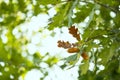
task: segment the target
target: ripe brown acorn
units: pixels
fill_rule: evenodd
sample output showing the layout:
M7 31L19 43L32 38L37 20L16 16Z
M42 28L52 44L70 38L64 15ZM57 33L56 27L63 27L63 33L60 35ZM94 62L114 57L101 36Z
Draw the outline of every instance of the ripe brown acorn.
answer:
M73 53L81 51L78 49L80 48L76 48L72 47L74 48L70 48L66 51L69 53Z
M84 52L80 55L82 56L84 60L88 60L89 58L89 57L86 52Z

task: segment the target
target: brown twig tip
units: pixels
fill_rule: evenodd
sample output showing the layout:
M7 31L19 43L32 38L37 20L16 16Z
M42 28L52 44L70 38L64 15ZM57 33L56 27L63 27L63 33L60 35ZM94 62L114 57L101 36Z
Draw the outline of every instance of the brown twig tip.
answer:
M74 36L79 42L80 38L80 34L78 32L78 28L75 28L75 26L71 26L69 29L69 33L72 34L73 38Z

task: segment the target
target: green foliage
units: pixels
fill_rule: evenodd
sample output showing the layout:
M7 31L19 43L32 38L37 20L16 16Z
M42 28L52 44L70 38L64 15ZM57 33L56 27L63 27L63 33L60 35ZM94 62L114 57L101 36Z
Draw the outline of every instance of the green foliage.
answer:
M80 64L81 75L83 75L87 73L89 66L89 60L84 60L83 64L81 66Z
M24 51L23 46L26 46L30 41L25 38L27 37L24 37L24 33L20 32L22 36L18 39L13 34L13 30L19 25L30 20L33 16L37 16L41 13L43 13L47 14L49 9L53 7L55 8L57 13L50 19L49 20L49 24L47 28L50 30L54 30L56 28L60 28L68 25L69 28L72 24L77 24L78 26L75 26L81 31L80 29L83 29L83 33L80 34L81 38L81 41L78 41L79 45L78 46L80 50L80 52L69 56L69 57L65 58L66 63L60 67L63 68L69 65L66 64L69 64L73 66L70 68L73 68L79 60L81 54L85 51L89 56L89 60L82 60L83 63L79 65L79 72L78 70L79 75L78 80L119 80L120 72L120 7L120 1L118 0L92 0L94 1L88 0L56 0L36 0L35 4L32 0L16 0L16 2L13 1L15 0L8 0L8 2L1 0L0 3L0 73L2 73L2 75L0 75L0 79L3 80L13 80L13 79L9 77L12 75L14 77L14 80L18 80L18 77L23 76L29 71L36 68L43 72L44 76L42 80L48 75L48 72L43 69L45 68L41 68L39 65L43 62L49 66L46 67L51 67L59 61L57 57L49 55L49 52L44 55L44 56L40 54L42 53L36 52L31 55L27 50ZM3 33L5 30L7 31L5 35L6 36L8 41L5 44L3 38L2 40ZM95 64L94 68L91 72L89 69L90 65L88 64L91 62ZM99 70L99 65L102 65L106 68L103 70ZM82 27L83 25L78 25L79 23L85 23L85 27ZM53 37L57 34L52 33ZM31 6L31 9L28 9L28 6ZM111 13L113 13L114 17L111 16ZM24 15L24 18L21 17L21 15ZM30 16L27 14L31 12ZM30 56L32 59L31 61L29 58ZM88 18L88 20L84 19ZM22 53L27 52L24 54ZM39 7L42 6L44 7ZM72 16L74 15L75 17ZM25 55L27 56L22 56Z
M45 61L49 66L50 67L58 62L58 59L55 57L51 57L49 58Z
M44 5L53 4L53 5L57 4L61 2L60 0L39 0L41 1L37 0L39 3L40 4Z
M79 74L78 80L95 80L94 77L94 73L90 71L88 71L87 74L83 75ZM79 72L80 74L80 71Z
M56 27L62 27L63 25L63 21L67 18L69 7L71 6L71 2L69 2L67 3L62 6L61 5L59 9L58 7L58 14L57 14L53 17L51 22L53 22L49 24L49 28L47 29L52 30Z
M104 80L110 80L108 79L115 80L119 80L119 77L118 77L120 74L117 72L119 67L119 60L114 58L111 60L113 61L109 61L109 62L106 66L105 70L104 70L99 73L98 74L96 77L96 79L99 79L100 77ZM113 68L113 66L114 66L114 67ZM107 75L106 76L106 74L107 74Z
M77 9L78 11L76 14L75 12L76 18L73 18L73 21L76 23L80 23L78 22L84 21L84 19L88 16L90 16L87 14L91 12L94 5L90 3L91 4L83 5L77 5L76 11Z
M68 57L65 59L67 63L70 63L71 65L75 64L78 58L79 58L79 54L75 54L73 55L72 55Z
M116 45L116 43L112 43L110 46L110 47L104 49L99 53L99 57L103 60L101 61L104 65L105 64L116 54L118 54L116 52L116 48L117 50L119 46L118 42ZM107 52L107 53L106 54L106 52Z

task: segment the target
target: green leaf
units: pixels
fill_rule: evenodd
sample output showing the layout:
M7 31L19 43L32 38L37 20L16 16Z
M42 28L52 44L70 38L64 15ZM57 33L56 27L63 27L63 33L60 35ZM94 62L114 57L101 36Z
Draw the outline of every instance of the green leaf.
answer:
M111 7L117 7L120 3L120 1L118 0L100 0L98 1L105 5L109 5Z
M87 37L83 39L85 39L85 41L87 41L97 39L102 39L104 34L105 35L108 33L104 30L98 29L100 30L94 30L90 32L90 30L88 33L88 31L83 34L84 37Z
M88 70L88 72L86 74L82 75L80 73L81 71L79 69L79 75L78 80L95 80L94 77L94 73L93 72Z
M27 10L25 8L28 6L26 4L27 0L26 2L23 0L18 0L18 4L20 4L18 6L20 11L25 12Z
M120 17L119 19L120 13L117 13L115 18L113 19L115 24L115 27L119 28L120 26Z
M37 0L39 3L40 4L44 5L53 4L57 4L61 2L61 0Z
M107 63L107 66L106 64L105 69L100 72L96 75L95 74L96 79L94 80L104 80L102 79L107 80L111 80L109 79L114 80L119 80L119 77L120 73L116 71L119 69L119 60L116 58L115 58L113 59ZM106 74L107 74L107 75L106 76Z
M86 52L90 52L93 48L98 48L100 45L93 42L93 40L92 40L88 42L86 42L86 45L88 46L84 47L84 48Z
M77 54L73 54L75 55L72 55L68 57L65 59L67 63L68 62L75 61L77 58Z
M77 17L72 20L77 23L78 23L82 21L84 21L84 20L88 15L89 17L90 12L91 12L94 5L95 4L87 4L83 6L79 5L75 8L78 10L81 10L79 12L75 13L76 16Z
M109 14L110 14L110 11L109 10L105 10L105 8L101 8L101 14L102 18L106 21L105 22L109 22L109 21L111 18ZM109 23L105 23L107 24Z
M80 58L80 54L78 53L75 54L70 56L66 58L65 57L66 63L70 63L70 65L74 65L72 67L74 66L79 59Z
M118 44L117 43L113 43L108 47L110 48L106 48L106 46L101 52L100 54L99 52L99 56L102 60L101 63L105 65L106 63L112 59L112 58L116 53L116 49L118 48Z
M86 74L89 68L89 60L84 60L84 62L81 66L80 64L81 75L82 75Z
M49 66L50 67L57 63L58 62L58 58L54 57L50 57L45 61Z
M71 5L71 3L69 1L68 3L62 6L61 7L59 10L59 12L52 18L52 22L50 23L48 28L49 30L53 30L54 28L62 26L65 19L66 19L69 8Z
M9 55L10 55L8 51L6 51L5 46L5 44L3 44L1 38L0 40L0 52L1 50L0 55L0 61L9 61Z

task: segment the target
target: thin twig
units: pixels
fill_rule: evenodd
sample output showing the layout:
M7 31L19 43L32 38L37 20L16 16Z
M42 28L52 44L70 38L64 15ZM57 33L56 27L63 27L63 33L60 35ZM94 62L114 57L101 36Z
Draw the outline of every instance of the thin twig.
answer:
M101 38L104 36L102 35L98 35L87 39L85 42L87 42L94 39Z
M104 7L109 9L114 12L116 13L119 12L112 7L105 4L103 4L97 1L95 1L95 3L100 5Z
M117 10L116 10L112 7L108 5L102 3L94 0L95 3L102 6L103 7L107 8L116 13L119 11ZM92 2L84 1L79 1L82 2L86 3L90 3Z

